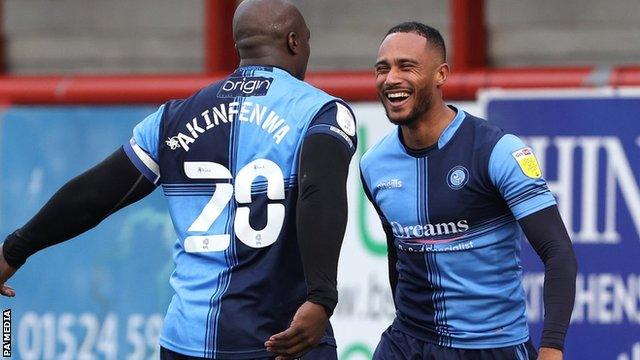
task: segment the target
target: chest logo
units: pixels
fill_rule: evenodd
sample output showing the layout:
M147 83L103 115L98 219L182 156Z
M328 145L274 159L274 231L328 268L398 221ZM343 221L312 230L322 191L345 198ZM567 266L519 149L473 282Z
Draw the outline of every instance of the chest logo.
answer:
M536 179L541 177L541 171L538 162L530 148L526 147L528 148L523 148L512 153L513 158L514 157L524 174L530 178Z
M402 186L402 181L398 179L392 179L384 181L383 181L377 184L376 188L380 190L393 189L401 188Z
M469 177L469 171L463 166L459 165L454 167L448 172L447 177L447 183L450 188L454 190L459 190L467 184Z

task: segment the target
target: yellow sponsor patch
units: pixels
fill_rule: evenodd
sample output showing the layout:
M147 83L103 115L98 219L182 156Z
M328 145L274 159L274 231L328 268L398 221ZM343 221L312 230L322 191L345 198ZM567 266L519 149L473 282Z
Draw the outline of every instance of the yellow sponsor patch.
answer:
M531 149L527 147L518 150L512 153L512 155L516 160L521 169L526 176L536 179L541 177L541 171L538 163Z

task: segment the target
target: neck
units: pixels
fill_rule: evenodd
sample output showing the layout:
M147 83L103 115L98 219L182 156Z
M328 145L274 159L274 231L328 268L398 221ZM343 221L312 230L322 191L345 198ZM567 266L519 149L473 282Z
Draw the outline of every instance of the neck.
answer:
M401 129L404 142L407 147L417 150L426 148L435 144L438 140L445 128L452 122L456 115L455 111L450 108L441 100L437 106L432 107L417 120L413 123L408 125L401 125Z
M251 65L260 66L271 66L275 67L280 68L295 76L292 68L290 64L286 64L280 60L273 57L264 56L266 57L247 58L241 59L239 65L240 67L245 66L253 66Z

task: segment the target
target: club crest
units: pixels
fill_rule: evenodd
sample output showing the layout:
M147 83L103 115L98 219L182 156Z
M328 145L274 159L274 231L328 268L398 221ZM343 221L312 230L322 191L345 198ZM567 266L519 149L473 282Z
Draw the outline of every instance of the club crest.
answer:
M457 190L465 186L468 181L469 177L469 171L463 166L459 165L454 167L448 172L447 179L447 183L450 188L454 190Z

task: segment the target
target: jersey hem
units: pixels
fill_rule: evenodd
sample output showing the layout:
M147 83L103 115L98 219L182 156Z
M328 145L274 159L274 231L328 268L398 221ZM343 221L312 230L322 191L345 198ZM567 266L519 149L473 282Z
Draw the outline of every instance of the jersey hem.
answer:
M247 360L251 359L273 357L275 354L264 349L260 349L243 351L216 351L214 355L213 359L230 360ZM198 350L190 349L174 344L161 336L159 339L159 345L167 349L183 355L200 358L204 357L204 350ZM324 336L318 345L325 345L336 346L335 338L326 336Z
M528 330L524 331L525 335L516 339L500 342L491 342L476 340L465 340L463 341L457 340L451 337L447 337L448 345L443 345L438 340L439 335L436 334L435 337L424 336L424 334L411 328L411 327L404 325L397 317L392 324L393 328L413 338L436 345L445 347L463 349L487 349L507 347L521 344L527 341L530 336Z
M257 350L240 351L234 352L216 351L214 355L213 359L234 360L246 360L273 356L273 353L269 352L265 349L255 349ZM165 339L161 338L159 342L162 347L183 355L200 358L203 358L205 354L203 350L196 351L192 349L188 349L170 342Z

